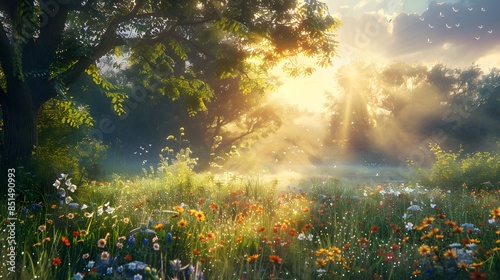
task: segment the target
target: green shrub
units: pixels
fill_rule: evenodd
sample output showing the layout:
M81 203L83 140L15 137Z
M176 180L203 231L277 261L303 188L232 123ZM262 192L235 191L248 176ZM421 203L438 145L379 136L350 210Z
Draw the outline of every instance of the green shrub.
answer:
M450 151L444 151L438 144L434 144L429 147L433 153L435 161L431 167L427 170L418 165L410 163L416 171L417 175L417 181L426 186L433 187L437 187L445 189L456 189L465 186L476 189L489 189L500 186L500 154L497 152L492 153L488 152L479 152L467 154L462 154L462 149L456 152Z

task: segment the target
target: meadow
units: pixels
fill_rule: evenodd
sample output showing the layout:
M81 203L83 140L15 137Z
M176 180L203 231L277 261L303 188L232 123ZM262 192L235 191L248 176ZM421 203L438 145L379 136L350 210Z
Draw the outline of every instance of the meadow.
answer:
M500 193L495 189L475 189L462 185L452 189L431 188L412 183L387 183L344 181L331 177L291 178L285 175L275 176L261 172L242 176L229 173L196 173L192 171L192 162L181 157L177 162L143 170L143 175L127 178L117 175L105 182L93 181L77 183L71 174L61 174L38 201L25 201L18 204L16 240L16 273L10 275L4 262L1 275L3 279L260 279L498 279L500 275ZM4 253L9 251L7 210L2 207L1 244Z

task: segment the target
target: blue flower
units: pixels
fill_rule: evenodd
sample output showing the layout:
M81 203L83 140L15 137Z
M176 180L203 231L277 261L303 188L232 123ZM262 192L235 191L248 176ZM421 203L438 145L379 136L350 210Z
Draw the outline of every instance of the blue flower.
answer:
M135 238L134 234L131 234L129 237L128 241L127 241L129 245L133 246L135 243Z
M134 271L136 270L137 266L136 262L130 262L132 263L128 263L128 269Z
M68 205L70 209L75 209L79 207L79 204L74 202L70 203L68 204L70 205Z
M113 268L112 267L108 267L106 273L106 274L110 275L113 274Z
M40 212L43 207L42 205L38 204L32 204L30 207L30 209L33 214L37 214L40 213Z
M123 266L119 266L118 268L117 266L117 271L118 273L122 273L123 271Z
M195 269L194 269L193 265L189 265L187 269L185 270L185 274L189 279L189 276L193 273Z
M147 246L149 242L150 241L146 238L144 238L142 244L145 246Z
M172 243L172 235L169 231L169 233L167 233L166 239L167 243Z
M432 274L432 269L430 268L428 268L424 270L424 274L426 278L431 278Z

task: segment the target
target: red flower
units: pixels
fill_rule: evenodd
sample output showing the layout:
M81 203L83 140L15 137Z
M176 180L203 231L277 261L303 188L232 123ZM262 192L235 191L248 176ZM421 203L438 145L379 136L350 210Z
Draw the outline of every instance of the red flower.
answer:
M74 230L72 234L74 237L78 237L79 236L79 232L75 230L75 232Z
M56 258L52 258L52 265L56 266L56 267L62 264L62 262L60 258L58 257L54 257Z
M132 255L131 254L127 254L126 256L125 254L124 260L127 261L132 261L133 259Z
M371 232L374 233L378 233L379 231L379 227L377 225L373 225L370 229Z

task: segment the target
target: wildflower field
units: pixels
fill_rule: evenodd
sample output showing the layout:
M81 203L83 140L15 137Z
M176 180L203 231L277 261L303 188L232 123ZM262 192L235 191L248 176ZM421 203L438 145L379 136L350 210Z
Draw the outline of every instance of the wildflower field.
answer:
M126 179L116 175L108 182L87 182L77 186L70 174L61 174L43 197L36 201L25 201L18 213L17 260L18 272L14 277L2 266L2 279L144 279L498 279L500 271L500 193L495 190L475 190L462 186L452 190L430 189L414 184L371 184L348 182L326 177L302 179L293 184L283 178L262 174L238 176L227 173L219 175L193 173L187 165L179 163L158 170L150 170L142 176ZM9 248L5 236L7 229L6 209L2 209L2 251Z

